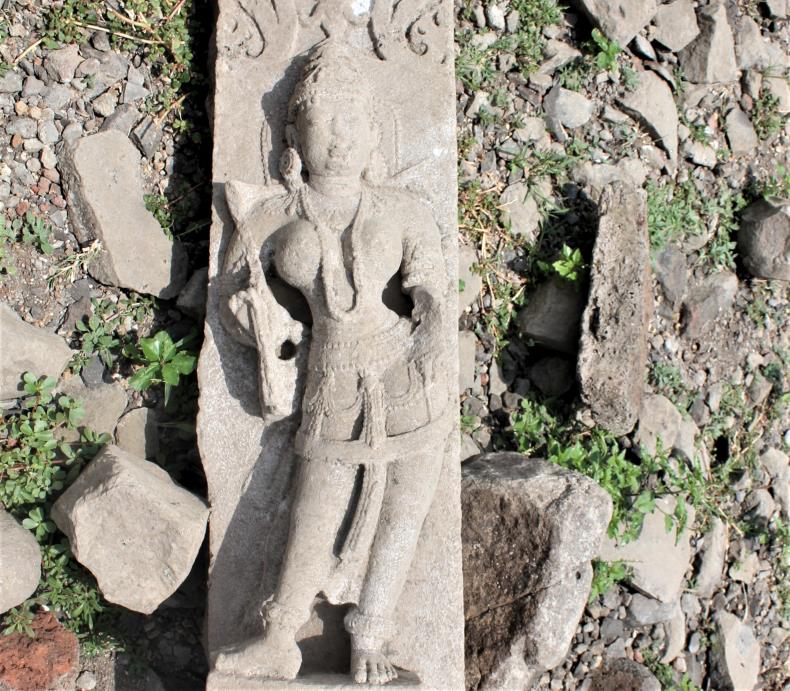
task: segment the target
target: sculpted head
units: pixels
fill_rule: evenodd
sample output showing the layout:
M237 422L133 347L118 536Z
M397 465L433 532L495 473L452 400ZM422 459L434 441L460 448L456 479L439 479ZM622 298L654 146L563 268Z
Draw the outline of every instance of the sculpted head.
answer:
M320 45L310 57L291 101L289 112L291 122L295 123L302 160L310 175L344 176L360 176L367 166L376 140L376 130L370 93L365 76L348 48L330 40Z

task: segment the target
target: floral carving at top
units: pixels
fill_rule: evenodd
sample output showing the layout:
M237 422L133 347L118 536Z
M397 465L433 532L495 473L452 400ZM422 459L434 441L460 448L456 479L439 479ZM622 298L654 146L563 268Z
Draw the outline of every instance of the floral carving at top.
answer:
M445 37L450 19L446 4L438 0L236 0L239 9L219 44L235 56L259 57L265 53L270 59L283 59L292 55L298 29L319 27L326 37L341 38L352 27L369 26L377 55L384 60L391 59L404 52L422 56L431 54L438 62L443 62L448 54Z

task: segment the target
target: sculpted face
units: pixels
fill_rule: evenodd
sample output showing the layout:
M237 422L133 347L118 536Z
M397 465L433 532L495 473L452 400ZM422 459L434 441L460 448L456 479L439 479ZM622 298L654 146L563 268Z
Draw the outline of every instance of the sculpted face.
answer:
M367 165L374 142L374 135L370 116L365 104L325 95L317 95L311 102L301 109L297 117L297 124L302 152L303 161L308 171L313 175L346 176L360 176Z

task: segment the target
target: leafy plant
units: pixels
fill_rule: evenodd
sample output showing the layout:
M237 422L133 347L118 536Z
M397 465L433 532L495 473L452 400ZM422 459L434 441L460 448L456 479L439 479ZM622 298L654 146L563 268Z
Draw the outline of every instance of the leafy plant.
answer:
M701 215L702 201L700 193L691 181L688 180L680 184L670 181L660 185L650 180L646 186L648 197L648 226L651 244L654 249L660 249L670 244L683 241L687 238L702 235L707 228Z
M0 278L6 275L16 275L16 268L9 261L7 253L7 246L8 241L14 242L16 235L15 231L10 226L5 216L0 215Z
M24 223L21 224L22 240L24 244L30 245L34 246L46 255L53 255L54 249L51 244L52 230L51 226L43 219L34 215L32 212L28 211L24 218Z
M112 327L105 322L95 313L76 324L76 329L81 335L80 355L88 360L93 354L97 354L107 367L112 367L116 352L120 345L119 339L115 337Z
M182 347L188 339L184 338L174 342L166 331L159 331L154 337L140 339L137 347L131 347L126 349L127 356L143 365L129 380L129 385L133 388L140 391L145 390L158 383L164 383L165 403L169 402L173 387L179 385L181 376L190 375L194 370L197 358Z
M683 411L687 410L692 403L693 391L687 386L679 369L676 367L663 362L656 362L651 365L649 375L649 379L654 389L674 403L677 408Z
M573 249L564 243L563 245L560 258L553 262L551 267L557 275L566 280L573 282L580 280L586 269L586 265L579 249Z
M781 165L777 166L775 175L771 175L764 183L761 194L766 199L774 198L782 200L790 200L790 170Z
M594 60L599 69L615 73L619 72L619 66L617 58L622 49L616 41L611 41L604 36L598 29L593 29L591 36L593 42L598 50Z
M774 94L769 91L765 91L761 96L754 101L752 113L752 120L755 131L759 139L762 141L768 140L777 134L784 128L789 116L779 111L779 100Z
M620 560L609 562L601 560L593 560L593 577L588 602L592 603L600 596L604 594L617 584L628 579L632 573L632 569L624 561Z

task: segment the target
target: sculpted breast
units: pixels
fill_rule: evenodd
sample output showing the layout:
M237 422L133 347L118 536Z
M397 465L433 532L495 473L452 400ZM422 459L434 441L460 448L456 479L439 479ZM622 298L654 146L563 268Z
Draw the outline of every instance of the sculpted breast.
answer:
M297 221L287 225L279 231L280 238L276 246L274 260L278 273L282 279L292 286L299 288L306 288L311 287L319 270L321 259L321 250L319 240L311 225L302 221Z

